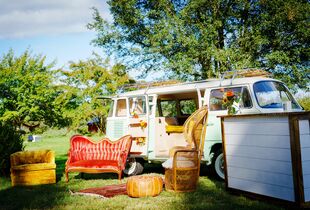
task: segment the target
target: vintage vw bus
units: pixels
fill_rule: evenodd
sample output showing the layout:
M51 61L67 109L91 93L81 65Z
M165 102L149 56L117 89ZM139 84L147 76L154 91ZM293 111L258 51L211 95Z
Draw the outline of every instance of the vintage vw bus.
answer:
M125 92L113 97L112 98L112 106L107 121L107 136L112 139L117 139L126 134L131 134L134 138L128 162L128 166L124 172L129 175L141 174L143 170L143 161L165 161L168 157L170 148L179 145L186 145L182 132L182 126L187 118L199 107L205 104L209 106L209 112L207 126L207 132L204 147L204 151L202 162L208 165L212 164L213 169L220 178L224 178L220 120L217 116L227 114L227 110L223 104L223 97L227 91L232 91L240 97L239 108L238 114L281 112L290 110L295 111L301 111L302 109L284 84L280 81L263 76L260 76L263 71L245 71L232 74L231 78L225 79L225 75L220 79L211 79L203 81L171 84L162 84L156 83L147 87L133 91ZM242 77L237 79L238 75ZM243 77L249 75L252 77Z

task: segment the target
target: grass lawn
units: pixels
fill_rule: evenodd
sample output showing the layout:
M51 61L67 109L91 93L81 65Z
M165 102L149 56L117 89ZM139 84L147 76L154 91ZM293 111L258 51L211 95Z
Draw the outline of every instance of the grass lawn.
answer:
M59 131L50 131L43 135L41 142L25 142L26 150L45 149L50 149L54 150L56 154L57 174L57 183L52 185L47 185L28 187L11 187L10 181L9 177L0 177L0 209L166 209L220 209L249 209L253 210L258 209L285 209L282 207L269 204L264 202L252 200L241 196L232 195L226 192L224 182L217 181L209 177L210 174L207 169L203 167L197 191L190 193L175 193L164 191L157 197L137 198L131 198L125 195L117 196L113 198L105 199L89 196L71 195L69 189L73 191L93 187L98 187L113 184L119 184L116 174L95 174L97 175L85 174L82 179L78 173L69 173L70 182L66 183L63 175L69 146L69 139L72 134L65 135L65 132ZM163 176L163 170L160 164L146 164L145 173L155 173ZM121 182L126 183L126 177Z

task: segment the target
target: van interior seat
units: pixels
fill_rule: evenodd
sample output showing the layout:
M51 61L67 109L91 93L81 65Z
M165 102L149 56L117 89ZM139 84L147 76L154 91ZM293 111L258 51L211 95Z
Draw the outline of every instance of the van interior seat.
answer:
M165 125L166 133L170 134L171 133L183 133L183 125L179 125L178 120L176 117L165 117Z
M178 120L176 117L165 117L165 125L179 125Z

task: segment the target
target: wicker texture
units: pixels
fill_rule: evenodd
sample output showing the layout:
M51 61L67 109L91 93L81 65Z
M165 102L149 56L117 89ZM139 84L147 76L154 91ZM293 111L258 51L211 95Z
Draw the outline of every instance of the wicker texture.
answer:
M175 147L170 150L170 155L172 159L172 168L165 168L165 186L166 190L170 191L181 192L188 192L195 191L198 183L200 168L200 162L203 150L206 131L205 121L207 123L207 118L208 110L207 106L203 106L191 115L187 120L184 125L184 135L189 146L183 147Z

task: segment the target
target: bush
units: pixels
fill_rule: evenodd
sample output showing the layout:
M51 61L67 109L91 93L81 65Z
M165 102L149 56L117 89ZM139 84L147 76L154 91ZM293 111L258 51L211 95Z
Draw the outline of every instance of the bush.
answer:
M90 132L88 130L88 126L86 125L81 125L83 126L79 126L76 130L77 133L84 135L88 135Z
M10 155L15 152L20 151L22 151L24 148L23 144L22 133L17 131L15 127L8 125L4 125L0 122L0 169L4 175L8 175L9 174L10 164Z
M298 103L304 108L304 110L309 111L310 111L310 97L305 97L298 99Z
M42 126L42 123L39 127L35 128L33 132L30 133L33 134L42 134L48 130L49 128L49 126L43 124Z

